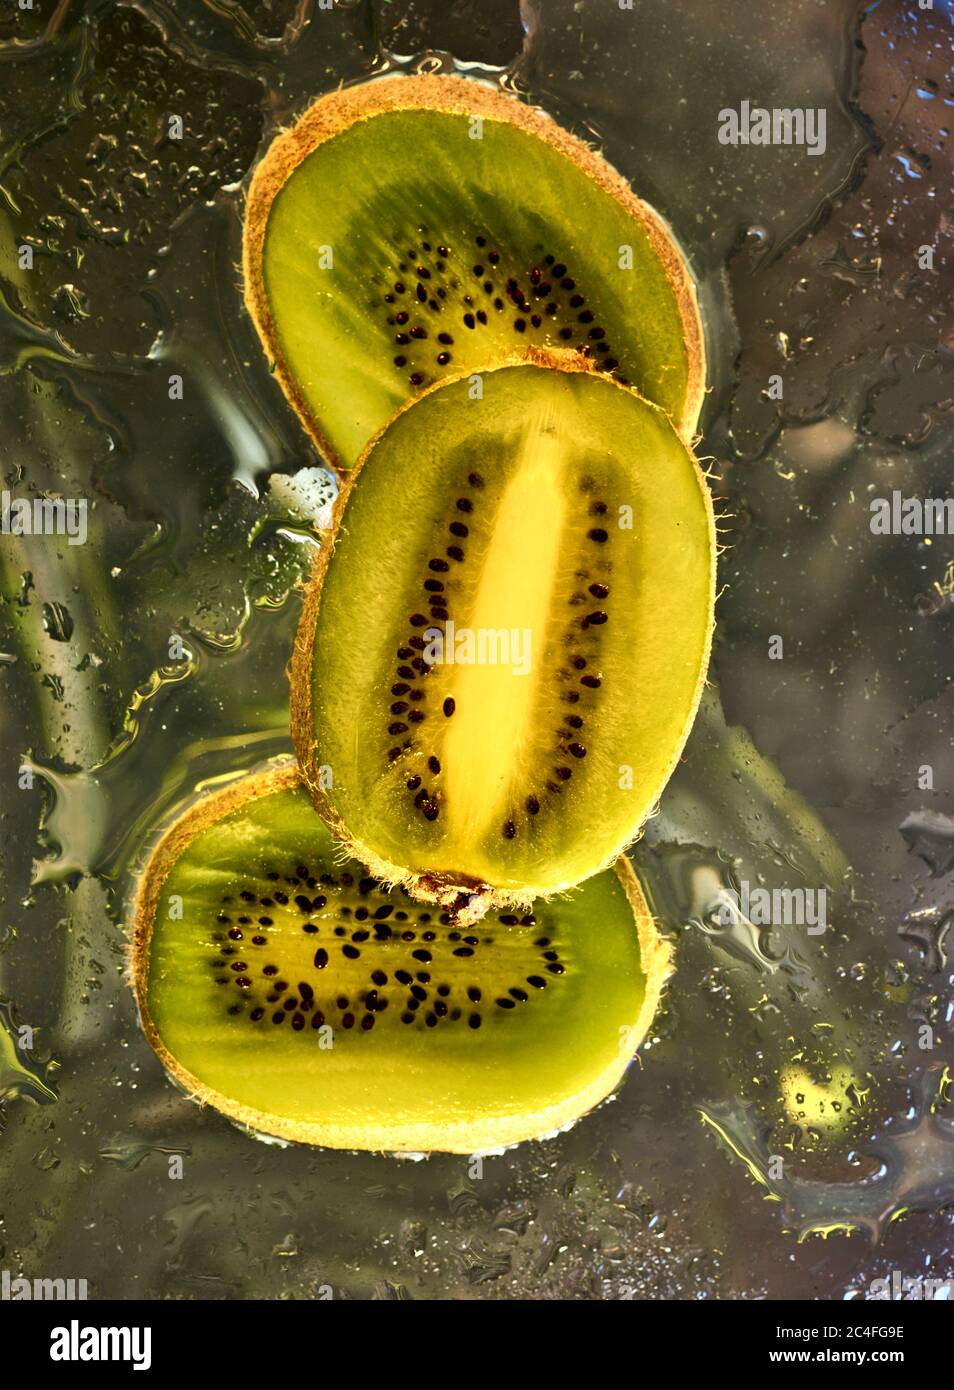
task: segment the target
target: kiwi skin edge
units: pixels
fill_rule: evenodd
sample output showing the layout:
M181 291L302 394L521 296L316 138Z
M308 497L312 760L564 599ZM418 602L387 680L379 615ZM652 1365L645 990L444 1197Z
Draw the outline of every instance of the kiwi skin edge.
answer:
M403 886L413 898L454 910L463 924L479 920L487 911L495 909L528 910L533 902L572 889L579 880L566 883L546 894L499 889L490 884L475 881L450 868L445 873L420 875L375 855L368 845L352 836L324 794L314 753L312 703L315 634L323 582L331 560L342 515L366 459L397 418L425 397L471 375L467 372L444 377L407 401L371 439L353 468L344 475L334 507L332 522L313 563L311 575L305 587L302 609L289 666L291 733L302 776L318 812L346 853L367 866L370 873L389 887ZM630 395L640 394L594 370L578 351L530 347L520 356L501 358L488 365L487 372L513 366L533 366L546 370L589 373ZM666 781L675 769L691 729L706 682L715 621L716 541L714 513L710 502L707 511L709 522L710 582L709 625L694 699L681 741L674 750ZM593 866L592 875L607 870L640 834L641 825L603 860ZM710 493L703 473L693 455L699 486L707 499ZM665 415L661 408L646 401L650 408Z
M164 882L178 858L199 832L256 797L300 785L301 777L297 765L289 761L268 771L240 778L229 788L203 796L175 820L154 846L140 878L133 909L134 917L129 959L129 974L145 1036L170 1076L200 1105L209 1105L235 1122L257 1132L290 1141L350 1150L373 1148L353 1126L306 1123L265 1114L217 1092L179 1064L163 1042L150 1017L147 1000L151 933ZM536 1115L523 1115L494 1123L488 1134L488 1120L476 1120L470 1125L455 1125L451 1135L435 1123L431 1145L389 1145L388 1152L448 1152L470 1154L493 1151L530 1139L546 1137L566 1128L609 1096L621 1079L632 1056L621 1049L620 1060L589 1083L585 1089ZM646 985L642 1006L634 1031L633 1051L644 1040L660 1003L662 991L673 970L671 944L659 935L630 860L622 856L614 867L634 915Z
M323 457L339 474L348 470L323 432L284 358L264 283L264 248L267 224L273 202L296 167L319 146L360 120L393 110L431 110L451 114L476 115L508 123L546 142L576 165L618 203L645 232L663 268L677 304L687 355L687 387L682 417L673 422L685 442L694 437L705 393L704 338L694 285L666 224L655 210L636 196L628 182L601 156L543 112L475 80L446 75L420 74L376 79L320 97L295 124L274 139L256 169L247 193L242 265L245 303L280 387Z

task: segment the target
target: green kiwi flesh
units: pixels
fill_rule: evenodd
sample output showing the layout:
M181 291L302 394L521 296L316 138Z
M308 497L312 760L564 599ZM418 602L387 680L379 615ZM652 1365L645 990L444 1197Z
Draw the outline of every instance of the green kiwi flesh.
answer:
M405 400L446 375L469 372L530 345L581 350L596 368L634 387L669 413L687 439L696 427L704 385L703 344L693 285L668 228L601 157L549 119L516 99L475 81L440 75L380 79L324 97L272 144L251 184L244 226L245 299L282 386L320 447L338 467L351 467L367 442Z
M140 881L131 971L147 1036L170 1073L198 1099L265 1134L334 1147L380 1150L478 1152L556 1131L599 1102L617 1085L651 1021L670 964L628 862L595 878L575 898L521 915L489 916L472 929L382 886L355 861L345 860L311 805L294 766L244 779L194 805L159 842Z
M462 891L495 903L520 903L566 889L613 862L651 812L683 747L704 682L713 620L715 543L711 499L698 466L665 414L630 391L573 363L547 356L546 363L510 365L440 385L404 409L370 447L343 489L331 551L324 549L307 593L292 665L292 723L298 756L317 803L349 850L385 881L403 884L416 896L449 903Z

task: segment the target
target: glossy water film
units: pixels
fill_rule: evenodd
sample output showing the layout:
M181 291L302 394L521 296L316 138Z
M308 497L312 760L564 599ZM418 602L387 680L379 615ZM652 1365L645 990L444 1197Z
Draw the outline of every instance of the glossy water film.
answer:
M954 838L951 678L954 567L948 497L952 435L949 5L767 3L685 4L579 5L567 0L441 6L410 3L84 4L36 3L0 16L0 411L5 440L0 545L0 708L3 895L0 917L0 1150L8 1177L0 1214L0 1266L18 1273L85 1277L94 1297L601 1298L868 1298L877 1279L953 1274L954 1130L950 1100ZM677 975L618 1096L563 1134L481 1157L435 1155L426 1162L261 1142L172 1087L143 1034L126 976L130 897L148 845L191 800L290 750L286 667L308 574L338 486L273 382L243 302L240 272L243 191L266 144L322 91L391 71L463 72L529 98L595 145L672 226L698 280L710 377L699 447L719 511L721 592L710 682L684 755L631 857L648 900L676 947Z

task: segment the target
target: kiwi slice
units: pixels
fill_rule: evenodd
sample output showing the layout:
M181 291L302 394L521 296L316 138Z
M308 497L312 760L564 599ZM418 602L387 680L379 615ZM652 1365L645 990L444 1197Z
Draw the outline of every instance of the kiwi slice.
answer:
M461 892L482 896L484 905L518 904L568 888L612 863L635 835L660 795L688 734L704 681L713 620L715 543L711 499L699 467L663 411L572 358L543 353L541 360L499 367L481 374L479 400L471 377L444 382L403 409L371 445L342 488L332 546L322 552L307 593L292 663L292 720L296 751L319 808L350 851L382 879L438 903L453 903Z
M616 1086L651 1022L669 966L669 946L660 941L628 860L592 881L572 900L520 915L489 916L472 930L383 886L354 861L344 860L301 785L297 769L288 766L248 778L197 803L170 828L148 861L136 903L133 977L147 1036L168 1070L196 1097L262 1133L334 1147L390 1150L476 1152L556 1131L602 1100Z
M248 195L244 240L245 299L283 389L318 446L338 467L350 467L372 436L405 400L446 375L476 370L529 344L581 350L604 373L634 387L667 411L687 438L696 426L704 388L703 341L692 278L667 226L602 158L546 116L508 95L475 81L435 74L383 78L323 97L271 145L255 174Z

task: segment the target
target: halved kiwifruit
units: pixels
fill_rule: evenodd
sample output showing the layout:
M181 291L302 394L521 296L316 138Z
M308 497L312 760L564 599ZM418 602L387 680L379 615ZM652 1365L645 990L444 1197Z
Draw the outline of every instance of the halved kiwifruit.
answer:
M193 806L163 837L149 861L137 896L133 980L148 1038L171 1074L199 1099L266 1134L335 1147L390 1150L476 1152L556 1131L598 1103L616 1086L650 1025L669 966L669 948L659 938L628 861L593 880L573 900L522 914L491 915L471 929L383 887L355 861L344 861L291 767L247 778Z
M442 384L404 409L369 447L340 496L334 540L321 554L307 595L292 664L292 721L298 758L319 807L349 850L379 877L442 904L469 892L482 904L521 903L570 887L611 863L636 834L660 795L687 736L703 685L713 622L715 541L711 500L699 467L664 413L624 387L553 354Z
M704 389L703 342L693 283L667 226L603 159L545 115L500 91L468 79L428 74L381 79L324 96L270 146L249 189L244 241L245 299L282 388L315 441L333 463L349 468L372 436L405 400L450 373L476 370L527 345L580 349L605 374L633 386L668 412L687 439L696 427Z

